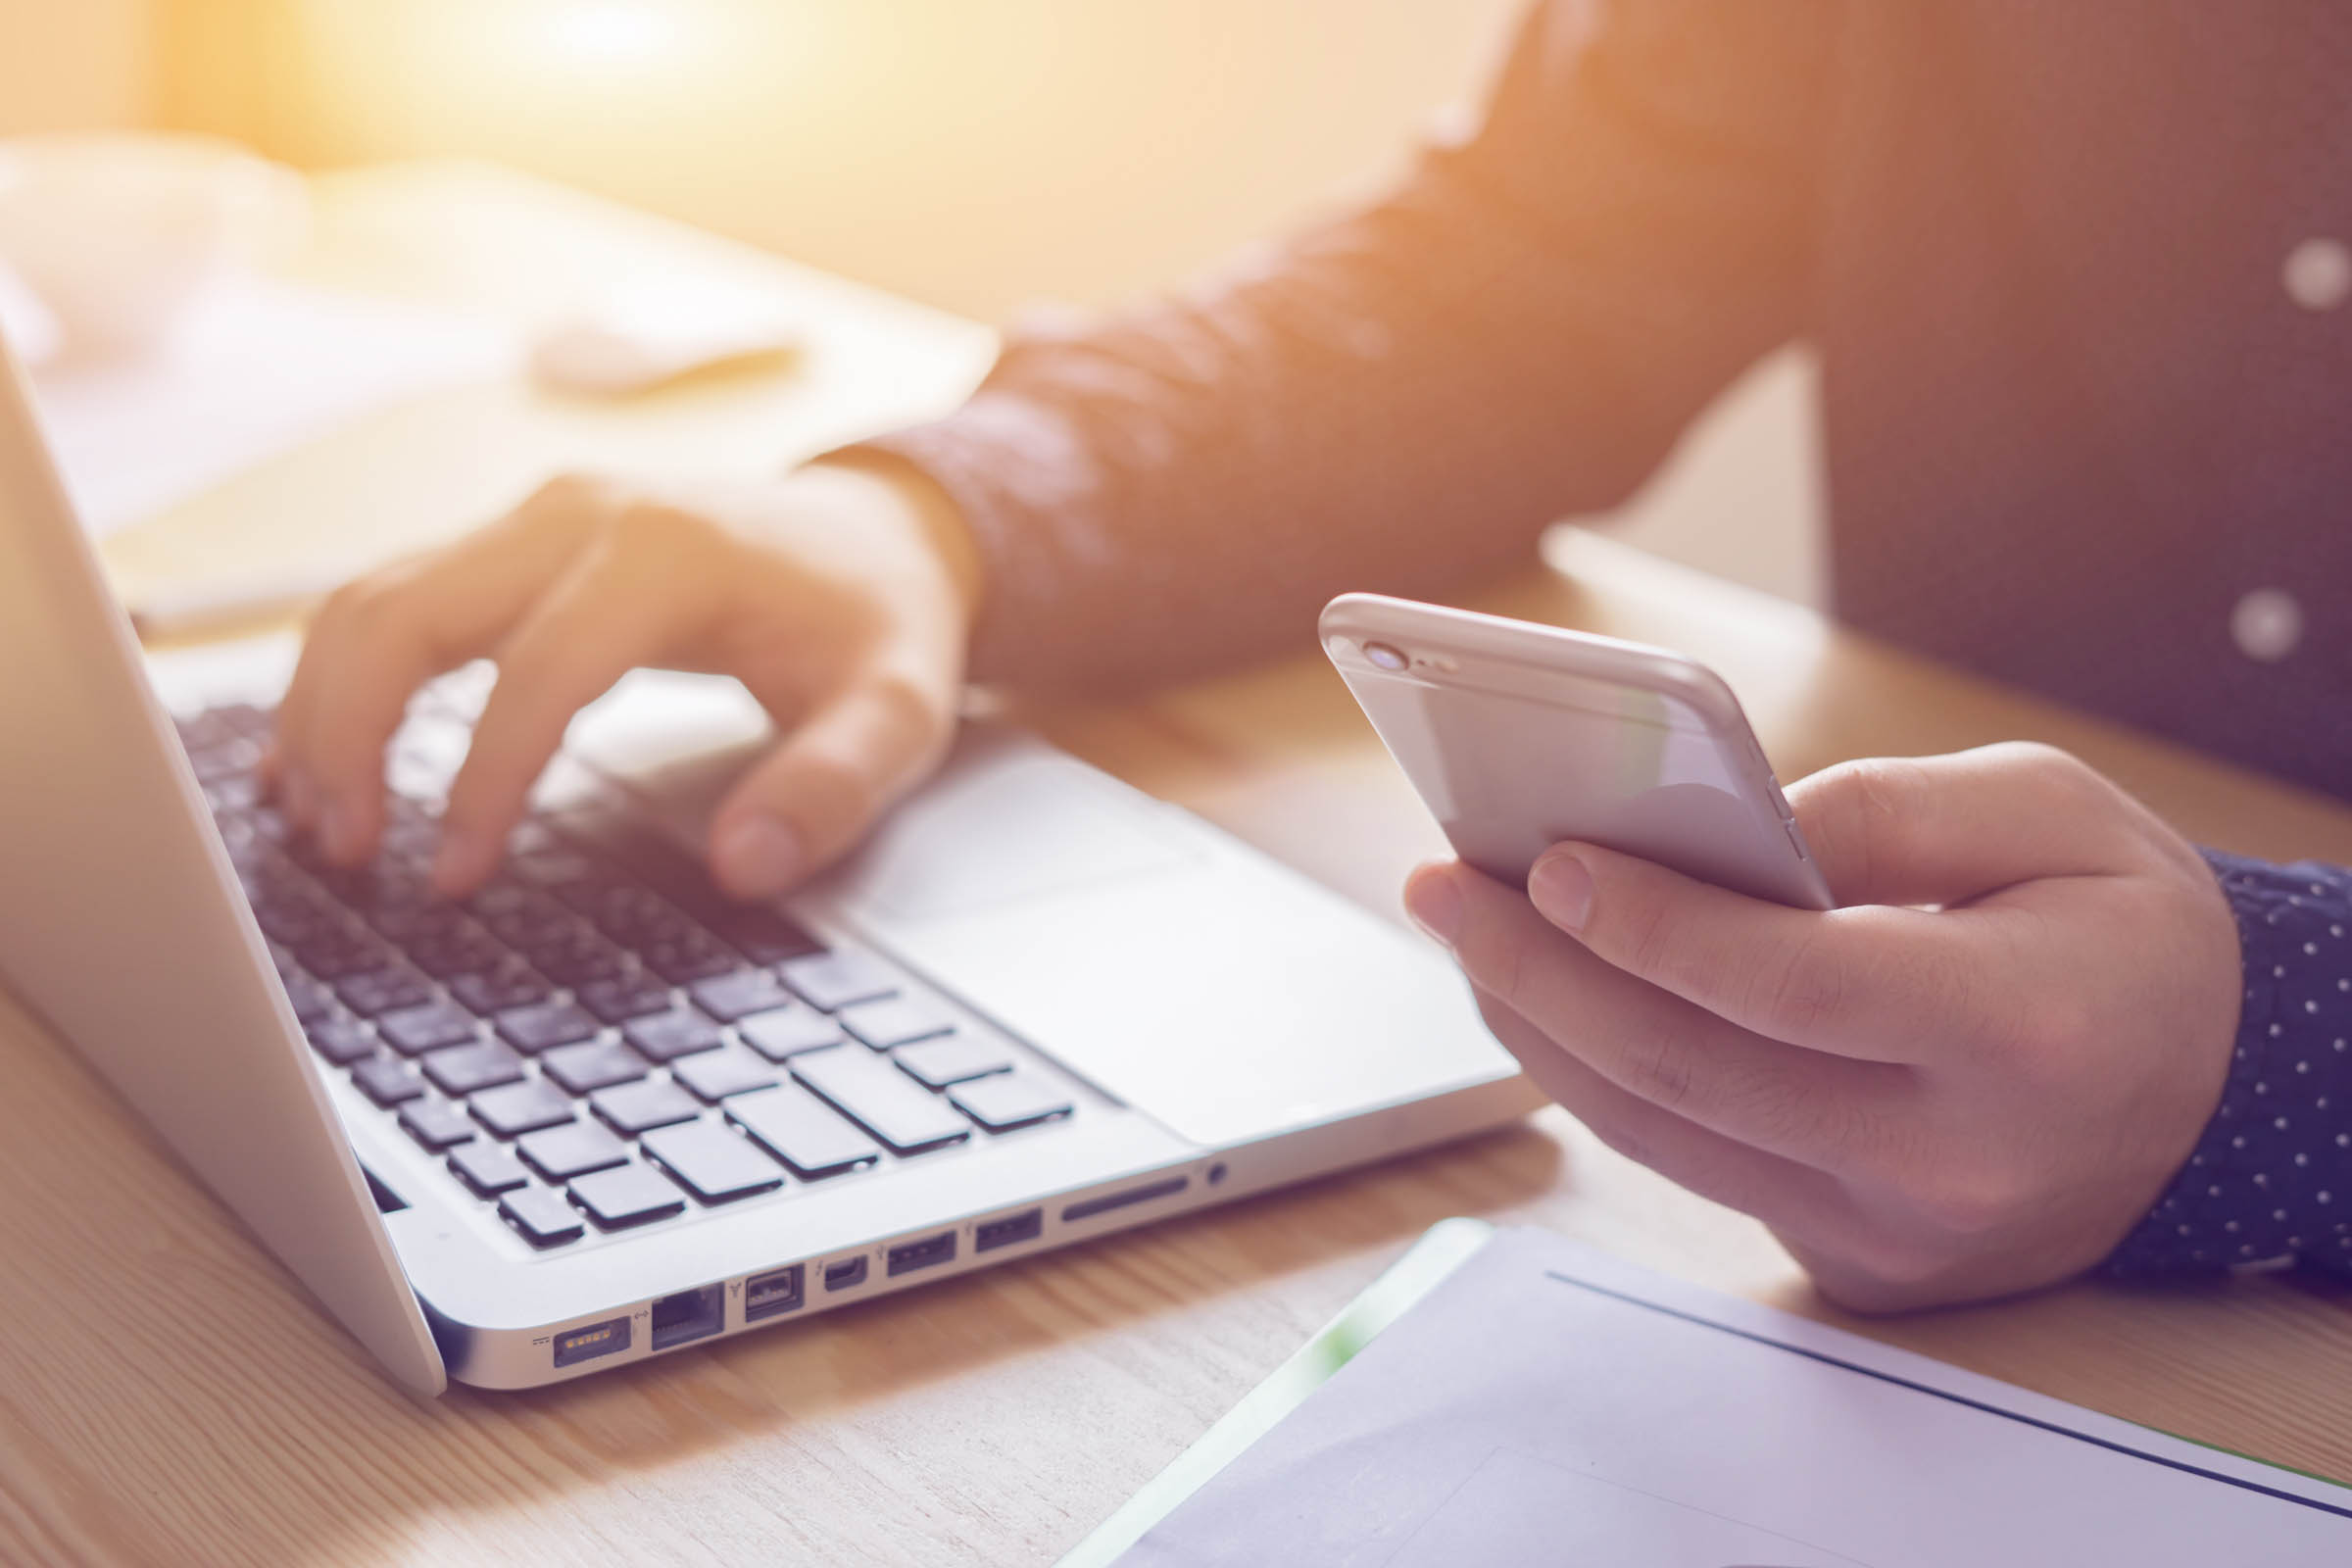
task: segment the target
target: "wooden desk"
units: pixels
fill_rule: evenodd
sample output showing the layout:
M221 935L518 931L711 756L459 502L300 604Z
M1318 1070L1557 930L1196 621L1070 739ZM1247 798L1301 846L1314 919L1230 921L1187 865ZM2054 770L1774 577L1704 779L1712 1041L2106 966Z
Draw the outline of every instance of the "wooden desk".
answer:
M214 1202L172 1166L72 1054L0 1001L0 1560L125 1563L1044 1562L1065 1548L1181 1448L1429 1224L1452 1212L1541 1223L1688 1278L1827 1316L1761 1229L1625 1163L1557 1112L1476 1142L545 1392L414 1402L397 1393ZM722 267L808 302L823 328L802 375L697 386L625 411L553 404L513 387L476 388L375 418L113 544L125 583L190 576L265 550L384 548L466 523L555 462L751 466L955 399L987 357L985 332L580 199L484 171L382 171L328 182L318 272L500 307L529 300L541 273L578 287L629 266ZM2205 840L2258 853L2352 858L2352 810L1986 688L1830 630L1816 617L1582 536L1565 536L1552 563L1487 605L1687 648L1727 671L1788 774L1854 754L1941 750L2010 735L2075 748ZM2325 1474L2352 1480L2352 1412L2339 1396L2352 1356L2348 1304L2274 1279L2160 1293L2083 1285L1998 1306L1861 1326L1864 1332L2128 1418ZM1063 743L1383 909L1435 834L1317 659L1129 707L1035 715Z

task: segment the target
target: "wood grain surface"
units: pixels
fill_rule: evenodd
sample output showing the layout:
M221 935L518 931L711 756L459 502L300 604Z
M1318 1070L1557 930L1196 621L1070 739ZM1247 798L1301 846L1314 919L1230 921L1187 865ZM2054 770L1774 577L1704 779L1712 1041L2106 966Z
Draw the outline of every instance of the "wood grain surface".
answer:
M1538 1223L1691 1280L1832 1319L1760 1228L1613 1156L1559 1112L1461 1145L540 1393L404 1397L38 1022L0 1003L0 1561L12 1563L1038 1563L1052 1560L1157 1470L1435 1220L1456 1212ZM895 366L857 407L874 424L951 403L986 360L984 332L570 195L480 170L422 167L343 175L323 189L319 274L512 309L534 266L578 281L612 265L722 265L812 304L832 344L782 383L691 389L633 415L554 406L514 386L472 388L372 419L113 542L109 556L129 590L303 550L377 555L459 527L543 466L615 449L641 464L740 466L835 440L858 423L816 394L840 352ZM2352 810L1949 673L1836 631L1814 616L1580 534L1554 540L1549 566L1479 597L1478 605L1677 646L1716 663L1739 690L1785 777L1856 754L1928 752L2020 735L2070 746L2203 840L2260 854L2352 858ZM2131 1420L2352 1481L2352 1302L2273 1277L2161 1292L2083 1284L1998 1305L1856 1325L1862 1332ZM1439 841L1329 672L1313 657L1133 705L1026 714L1059 742L1393 916L1400 875Z

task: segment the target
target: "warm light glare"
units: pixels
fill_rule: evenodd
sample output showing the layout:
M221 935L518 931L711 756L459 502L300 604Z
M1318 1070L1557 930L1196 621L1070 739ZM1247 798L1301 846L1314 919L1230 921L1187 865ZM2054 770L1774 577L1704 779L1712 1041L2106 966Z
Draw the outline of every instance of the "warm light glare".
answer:
M623 65L644 63L677 46L682 27L674 6L656 0L566 0L549 7L544 21L549 43L566 56L585 63Z

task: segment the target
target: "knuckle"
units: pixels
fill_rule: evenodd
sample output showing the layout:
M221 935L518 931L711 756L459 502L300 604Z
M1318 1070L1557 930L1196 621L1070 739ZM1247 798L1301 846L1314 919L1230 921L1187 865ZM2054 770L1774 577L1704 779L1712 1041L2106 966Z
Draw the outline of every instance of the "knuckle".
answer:
M636 496L614 509L606 527L606 541L617 558L639 570L656 564L672 568L697 557L719 530L715 522L699 510L657 497Z
M403 580L389 573L377 572L348 581L333 591L321 609L320 617L365 632L379 627L394 616L402 596Z
M1628 1049L1623 1055L1625 1087L1641 1098L1671 1111L1689 1102L1693 1087L1690 1054L1663 1037L1650 1037Z
M518 509L525 514L558 522L576 522L602 509L609 499L611 483L600 476L578 471L564 471L546 479Z
M1919 826L1921 803L1928 793L1927 771L1916 760L1897 758L1872 758L1848 760L1830 767L1810 780L1796 808L1805 834L1819 837L1836 859L1857 866L1864 886L1875 884L1880 865L1903 860L1906 845Z
M1824 948L1818 934L1808 933L1793 950L1760 955L1751 961L1750 972L1741 990L1747 1015L1779 1036L1800 1042L1818 1035L1824 1027L1844 1015L1854 989L1850 963Z
M868 678L863 694L887 739L911 749L927 752L936 744L943 744L952 727L950 707L929 685L905 671L885 669Z
M1987 748L2004 769L2059 808L2082 809L2111 807L2120 793L2105 776L2069 752L2041 742L2018 741Z
M2010 1226L2033 1199L2022 1185L1993 1167L1973 1163L1942 1169L1913 1183L1906 1204L1918 1215L1937 1241L1969 1243L1996 1235ZM1925 1250L1936 1250L1935 1243L1928 1243Z

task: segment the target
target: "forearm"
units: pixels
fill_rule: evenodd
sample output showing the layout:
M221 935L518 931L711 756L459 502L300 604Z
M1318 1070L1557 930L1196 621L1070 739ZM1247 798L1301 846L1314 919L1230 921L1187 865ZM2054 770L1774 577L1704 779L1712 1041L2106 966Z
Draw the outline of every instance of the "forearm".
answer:
M2110 1258L2107 1271L2125 1276L2205 1271L2290 1259L2311 1267L2352 1275L2352 870L2304 862L2279 867L2207 851L2237 918L2245 968L2244 996L2231 1066L2220 1104L2189 1160L2149 1214Z
M1178 298L1082 328L1018 336L978 396L949 420L872 444L919 466L953 499L976 547L984 587L972 667L978 679L1032 687L1125 686L1310 642L1314 609L1342 588L1431 594L1524 559L1548 520L1615 503L1646 475L1695 410L1751 358L1799 328L1806 276L1804 207L1818 32L1811 7L1698 7L1655 3L1616 8L1596 30L1566 6L1534 15L1475 138L1429 154L1396 193Z

